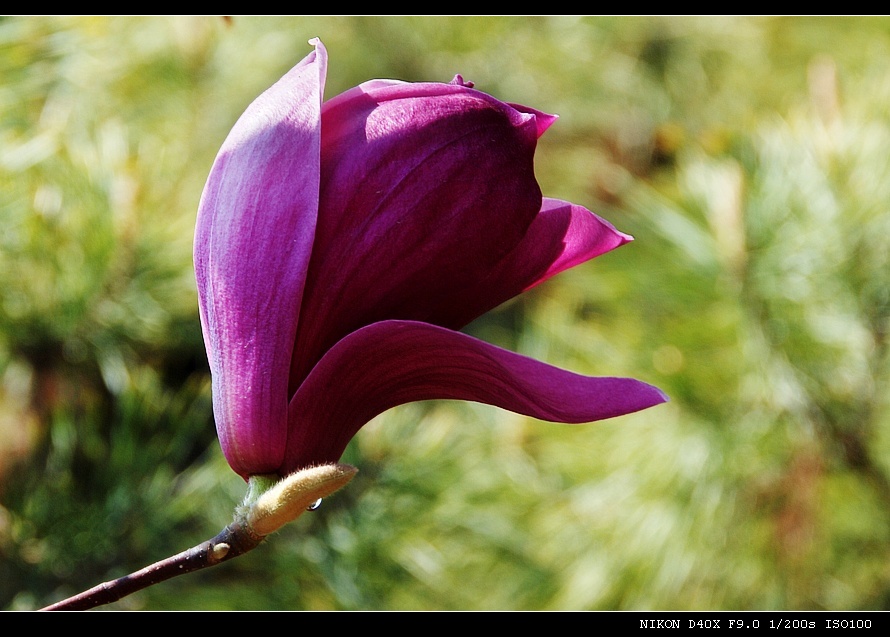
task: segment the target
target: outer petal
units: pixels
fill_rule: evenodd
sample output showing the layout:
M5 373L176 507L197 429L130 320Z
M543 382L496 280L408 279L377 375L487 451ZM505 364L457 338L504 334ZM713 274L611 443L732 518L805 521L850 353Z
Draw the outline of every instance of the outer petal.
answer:
M433 312L437 323L457 330L507 300L563 271L632 241L632 237L617 230L613 225L581 206L556 199L545 198L541 210L521 242L485 275L463 290L461 302L444 304Z
M314 463L336 462L356 432L371 418L396 405L425 399L455 399L477 401L546 420L569 423L589 422L634 412L667 401L666 396L655 387L629 378L595 378L578 375L496 347L461 333L423 323L407 321L385 321L368 326L349 335L329 351L312 371L291 402L289 410L291 430L282 475Z
M522 110L460 84L410 83L375 81L356 88L327 102L323 107L322 168L319 223L306 290L291 379L292 393L325 351L347 334L374 321L397 318L437 322L435 314L443 305L462 303L462 294L519 243L541 207L541 194L533 172L533 156L538 135L553 118L528 109Z
M326 66L326 52L320 42L313 41L317 49L253 102L232 129L212 167L199 207L194 251L201 320L212 373L214 413L222 448L232 468L242 475L267 472L280 466L287 432L287 377L316 223L320 166L320 112Z

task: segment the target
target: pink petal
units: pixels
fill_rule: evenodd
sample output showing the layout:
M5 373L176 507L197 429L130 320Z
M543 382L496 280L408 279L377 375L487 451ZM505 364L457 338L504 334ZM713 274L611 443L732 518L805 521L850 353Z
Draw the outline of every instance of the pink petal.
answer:
M443 305L462 303L464 290L491 269L522 240L541 207L541 194L533 172L533 156L540 127L537 112L525 112L462 85L377 81L365 84L325 103L322 114L322 167L319 224L308 278L290 385L292 393L324 352L346 334L372 322L392 318L437 321L434 313Z
M657 388L633 379L586 377L501 349L458 332L423 323L410 321L385 321L368 326L347 336L327 353L309 375L292 400L289 408L290 430L285 461L279 471L283 475L310 465L337 461L350 440L366 422L391 407L408 402L431 399L455 399L482 402L541 419L566 423L584 423L631 413L666 401L667 397Z
M313 41L317 49L253 102L231 130L214 163L199 206L194 251L201 320L212 373L214 412L222 448L233 470L243 475L267 472L281 464L286 434L287 377L317 218L320 163L320 111L326 68L326 51L320 42Z

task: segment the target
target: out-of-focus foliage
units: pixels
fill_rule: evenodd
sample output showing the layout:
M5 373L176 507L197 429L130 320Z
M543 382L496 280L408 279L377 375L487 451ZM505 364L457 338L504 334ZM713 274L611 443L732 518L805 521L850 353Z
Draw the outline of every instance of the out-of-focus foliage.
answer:
M308 51L307 39L319 35L330 50L327 96L374 77L448 81L456 72L502 99L562 115L540 142L537 167L544 192L588 205L638 241L562 276L475 322L468 331L508 347L583 373L638 376L667 390L672 403L615 421L579 427L540 423L484 406L446 402L406 405L377 418L352 444L344 458L362 471L349 487L245 557L147 590L109 607L160 609L890 609L890 416L888 412L888 319L890 287L890 20L875 18L683 18L509 17L487 18L15 17L0 23L0 609L34 609L208 539L226 524L245 487L221 459L212 424L208 376L196 309L191 257L194 216L204 180L221 141L246 105Z

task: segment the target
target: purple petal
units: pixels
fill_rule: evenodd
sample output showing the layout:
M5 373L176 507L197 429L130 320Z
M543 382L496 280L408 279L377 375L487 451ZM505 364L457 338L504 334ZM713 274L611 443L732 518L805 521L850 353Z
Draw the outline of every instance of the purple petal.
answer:
M222 448L232 468L241 475L267 472L280 466L286 436L287 378L317 217L320 164L320 111L326 67L326 51L320 42L314 40L315 50L249 106L227 137L214 163L199 206L194 251L201 320L212 373L214 412Z
M523 263L536 263L525 267L529 277L523 289L528 289L541 283L561 272L601 255L633 240L631 236L619 231L610 223L581 206L557 199L545 198L540 213L523 242L499 267L509 272ZM556 258L552 256L557 245L560 249Z
M459 329L481 315L513 297L563 271L614 249L632 240L631 236L620 232L613 225L581 206L555 199L545 198L541 209L522 241L494 267L482 277L464 289L460 303L444 303L433 311L437 324L455 329Z
M458 332L423 323L408 321L385 321L368 326L347 336L327 353L309 375L292 400L289 408L290 430L285 461L279 472L283 475L309 465L337 461L350 440L363 425L375 416L396 405L427 399L455 399L481 402L545 420L567 423L584 423L631 413L666 401L667 397L657 388L633 379L586 377L501 349Z
M493 267L521 241L543 201L532 168L538 132L553 118L528 109L521 110L463 85L373 81L326 102L322 114L322 167L319 224L309 272L291 378L292 393L325 351L345 335L372 322L395 318L438 322L435 314L443 305L461 304L464 291Z

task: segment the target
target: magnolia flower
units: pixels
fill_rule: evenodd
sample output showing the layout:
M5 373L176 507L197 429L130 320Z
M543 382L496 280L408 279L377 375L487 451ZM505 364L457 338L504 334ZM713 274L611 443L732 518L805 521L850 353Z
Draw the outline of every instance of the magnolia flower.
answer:
M557 118L527 107L501 102L457 77L450 83L410 83L388 80L371 80L323 103L327 56L322 43L313 39L315 50L253 102L232 129L212 167L199 207L194 250L202 328L211 369L214 413L222 449L231 467L246 479L256 475L285 476L306 467L336 462L359 428L379 413L402 403L430 399L457 399L482 402L548 421L579 424L634 412L667 400L659 389L631 378L589 378L515 354L456 331L483 313L560 272L632 240L583 207L542 196L532 170L536 141Z

